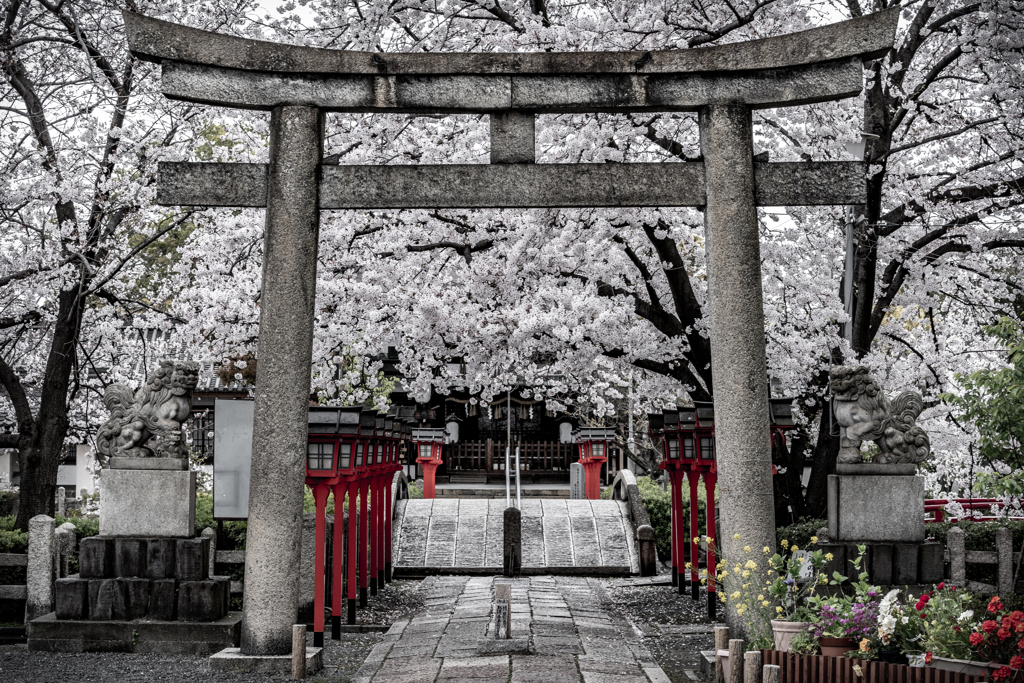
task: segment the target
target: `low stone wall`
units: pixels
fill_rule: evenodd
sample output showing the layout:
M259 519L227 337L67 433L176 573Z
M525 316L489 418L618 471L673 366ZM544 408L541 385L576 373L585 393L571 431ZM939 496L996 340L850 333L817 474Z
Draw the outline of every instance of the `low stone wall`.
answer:
M643 504L635 476L631 471L623 469L618 472L612 484L612 499L626 501L629 507L630 516L636 536L641 576L654 576L657 572L657 551L654 531L648 514Z

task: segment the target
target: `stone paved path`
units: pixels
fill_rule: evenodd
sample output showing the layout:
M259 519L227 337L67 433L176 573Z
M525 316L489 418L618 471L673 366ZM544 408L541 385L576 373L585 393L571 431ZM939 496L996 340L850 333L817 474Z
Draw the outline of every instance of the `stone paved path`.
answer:
M522 567L554 572L571 568L597 567L627 575L639 572L637 552L627 504L621 501L597 500L523 499L522 504ZM394 545L396 570L411 569L489 568L493 573L500 573L502 565L502 550L504 499L417 499L399 501L396 508Z
M493 583L511 580L491 577L441 577L425 578L421 588L426 596L424 609L410 619L399 620L369 654L352 681L362 683L456 683L460 681L486 683L668 683L668 679L628 622L617 615L599 579L544 576L512 580L512 636L530 636L531 654L477 655L477 640L491 635Z

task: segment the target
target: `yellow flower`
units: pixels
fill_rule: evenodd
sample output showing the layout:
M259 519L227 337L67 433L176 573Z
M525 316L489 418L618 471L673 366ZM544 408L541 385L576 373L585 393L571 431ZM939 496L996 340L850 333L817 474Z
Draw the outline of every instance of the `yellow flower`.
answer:
M692 566L691 562L686 562L685 564L685 568L687 569L691 569L692 567Z
M868 639L864 637L859 645L859 649L864 652L870 652L870 643Z
M820 577L820 583L824 584L828 583L828 579L826 575L822 574Z
M750 584L749 583L745 583L740 587L745 590L749 588Z
M724 593L719 592L718 595L721 602L726 602L726 597Z
M745 553L749 553L751 552L751 548L749 545L744 547L744 551Z
M776 612L779 614L781 614L783 613L783 609L781 606L777 606L776 608Z
M724 577L728 576L728 572L727 571L723 571L718 574L718 577L720 580L726 578Z
M762 595L759 595L757 599L760 601L763 601L764 599L763 593Z
M831 553L826 553L825 558L827 561L831 562L834 558L833 554Z
M741 536L737 533L733 535L734 540L740 540Z
M692 542L693 544L697 544L701 541L700 540L699 536L696 536L692 538Z
M742 573L742 577L745 578L749 578L750 576L750 571L748 570L744 570Z
M789 547L789 543L788 540L784 539L780 542L780 544L783 548L787 548Z
M770 603L766 600L762 602L762 606L765 607L769 607L770 605Z
M812 536L810 539L811 543L813 544L817 544L818 542L818 537L816 536Z
M748 569L753 570L757 568L757 564L753 561L752 560L748 560L745 564L744 566Z
M699 582L703 585L707 583L707 581L706 577L702 577Z
M741 595L741 593L739 591L735 591L731 596L732 599L739 599Z
M792 547L792 551L795 552L799 550L799 548L797 545L793 545Z
M798 563L802 564L804 562L805 558L804 557L800 557L798 558L797 559Z
M765 546L763 549L763 553L765 554L769 554L770 552L770 550L768 546Z

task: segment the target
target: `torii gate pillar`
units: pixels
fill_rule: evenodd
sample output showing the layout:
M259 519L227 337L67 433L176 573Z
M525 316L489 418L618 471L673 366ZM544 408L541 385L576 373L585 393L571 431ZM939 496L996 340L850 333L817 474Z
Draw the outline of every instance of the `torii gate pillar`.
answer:
M744 545L774 548L775 529L770 442L764 436L769 433L766 351L758 219L756 211L751 108L741 104L715 104L700 110L701 151L704 158L707 203L704 211L712 360L712 375L716 412L716 451L721 519L728 522L728 533L714 534L719 546L718 557L742 558ZM733 606L727 602L730 624L740 622Z
M283 105L272 110L261 298L247 542L241 647L245 655L276 655L291 649L291 631L298 609L299 587L294 568L299 567L303 500L303 480L293 475L305 467L319 228L319 171L322 154L323 112L315 107Z

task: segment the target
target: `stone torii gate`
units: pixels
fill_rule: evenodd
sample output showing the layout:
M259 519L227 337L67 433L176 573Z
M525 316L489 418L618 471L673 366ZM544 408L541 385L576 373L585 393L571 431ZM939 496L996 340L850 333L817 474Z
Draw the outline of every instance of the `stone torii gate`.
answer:
M703 206L706 232L720 502L725 555L739 557L743 545L775 547L766 368L757 206L858 204L866 200L865 169L860 162L758 163L753 159L752 110L850 98L862 92L862 60L881 57L893 44L899 8L786 36L698 49L641 52L519 53L364 53L275 44L207 32L126 12L124 16L131 53L162 66L162 91L169 98L213 105L271 111L270 164L161 163L156 201L162 205L266 207L266 218L242 637L242 654L263 655L289 653L297 605L299 545L320 210L341 209ZM490 114L491 164L425 166L322 166L324 112L455 113ZM703 163L535 164L535 115L540 113L698 111Z

